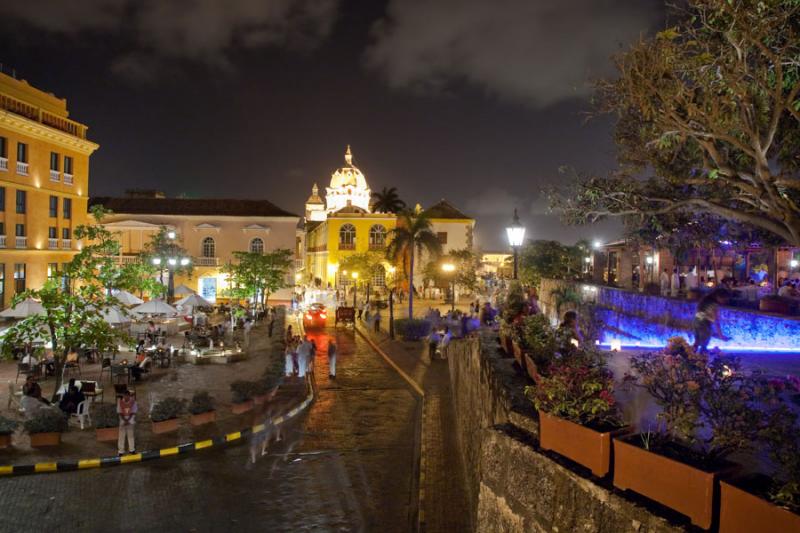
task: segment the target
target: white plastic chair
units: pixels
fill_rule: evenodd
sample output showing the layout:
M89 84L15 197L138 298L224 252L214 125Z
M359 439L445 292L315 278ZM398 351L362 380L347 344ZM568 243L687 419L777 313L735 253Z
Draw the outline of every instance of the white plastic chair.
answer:
M78 420L82 431L84 428L87 420L91 424L91 419L88 408L87 401L85 400L78 404L76 412L70 415L72 417L76 417Z
M9 395L7 409L11 409L13 405L16 410L21 413L25 413L21 403L22 392L16 390L15 383L8 379L8 393Z

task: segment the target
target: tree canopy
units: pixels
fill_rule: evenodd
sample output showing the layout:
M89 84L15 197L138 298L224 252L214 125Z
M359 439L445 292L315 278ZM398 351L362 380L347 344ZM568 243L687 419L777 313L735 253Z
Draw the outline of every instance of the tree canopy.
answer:
M373 202L372 207L373 211L387 213L398 213L406 208L406 204L399 196L396 187L387 188L385 187L379 192L372 192L372 199Z
M271 252L264 253L252 252L234 252L235 262L229 263L223 267L223 271L229 275L230 295L237 298L249 299L266 307L270 295L280 289L288 286L286 279L291 268L293 255L292 251L288 249L278 249Z
M472 291L476 289L478 282L477 272L479 268L479 260L476 254L469 248L458 250L454 250L438 259L431 260L424 268L424 274L425 280L433 280L436 285L440 287L446 286L453 281L459 287L468 291ZM450 263L454 265L455 269L452 274L444 273L441 266L446 263Z
M521 248L519 254L519 275L521 280L528 285L537 285L542 278L561 279L573 278L581 273L583 260L588 252L588 245L581 240L574 246L565 245L557 241L536 240L528 243Z
M643 224L675 228L675 220L669 217L702 213L771 233L786 243L800 245L800 60L800 0L688 0L677 14L680 23L634 45L616 58L618 78L598 83L599 110L617 116L615 139L619 154L619 169L610 176L577 176L568 190L552 191L551 203L571 223L589 223L611 216L623 216L628 227Z

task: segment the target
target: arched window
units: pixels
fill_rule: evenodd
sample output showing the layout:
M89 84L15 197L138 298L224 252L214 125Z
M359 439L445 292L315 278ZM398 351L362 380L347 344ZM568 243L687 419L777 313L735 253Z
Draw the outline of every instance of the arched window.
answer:
M339 234L339 249L351 250L355 249L356 229L352 224L345 224L341 226Z
M263 254L264 252L264 241L260 238L256 237L250 241L250 252L254 253Z
M377 287L385 287L385 276L386 272L383 265L377 265L373 272L372 280L372 284Z
M210 258L216 257L215 248L215 240L211 237L205 237L202 242L202 256Z
M381 225L377 224L371 227L369 233L369 247L373 249L378 248L383 248L386 243L386 236L387 232L385 227Z

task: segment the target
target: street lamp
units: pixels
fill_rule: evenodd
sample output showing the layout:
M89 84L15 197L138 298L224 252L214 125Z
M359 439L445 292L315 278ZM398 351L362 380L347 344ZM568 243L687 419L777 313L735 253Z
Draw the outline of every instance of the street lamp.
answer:
M190 259L186 257L167 257L166 261L168 273L168 289L167 298L170 302L174 297L174 271L179 264L184 267L190 264ZM152 260L152 264L156 266L161 266L163 262L161 257L154 257ZM163 285L163 267L161 270L161 281Z
M456 269L455 265L451 263L444 263L441 267L442 271L446 273L450 276L451 286L451 311L455 311L455 278L454 273Z
M512 247L514 260L513 267L513 279L518 279L518 248L523 244L525 233L525 227L520 224L516 207L514 210L514 216L512 225L506 228L507 235L510 246Z
M354 306L353 304L354 309L356 308L357 304L356 305L357 293L357 281L359 276L359 272L352 272L351 275L353 279L353 298Z

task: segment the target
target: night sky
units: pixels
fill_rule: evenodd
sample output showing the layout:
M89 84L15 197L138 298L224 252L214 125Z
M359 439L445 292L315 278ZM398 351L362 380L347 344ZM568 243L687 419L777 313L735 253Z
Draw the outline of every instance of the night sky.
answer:
M426 205L445 197L478 220L478 244L487 250L504 248L502 229L516 206L530 237L573 241L580 237L610 239L619 234L615 224L569 229L548 213L540 188L561 179L558 168L567 165L579 171L603 173L615 166L610 119L585 120L591 92L587 81L613 72L608 56L664 23L663 2L654 0L339 0L168 0L133 2L126 0L31 0L0 3L0 59L6 72L15 67L18 77L68 100L71 117L90 126L89 136L102 146L91 158L91 195L121 195L127 188L157 188L171 195L264 198L300 215L313 182L327 186L332 171L342 164L345 145L352 144L355 160L373 190L395 185L406 202Z

